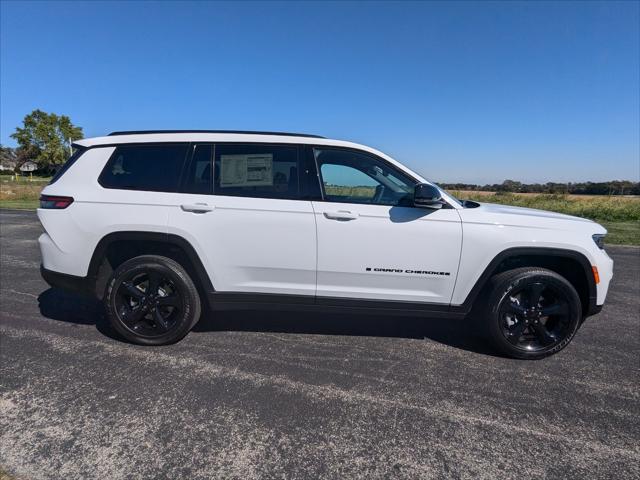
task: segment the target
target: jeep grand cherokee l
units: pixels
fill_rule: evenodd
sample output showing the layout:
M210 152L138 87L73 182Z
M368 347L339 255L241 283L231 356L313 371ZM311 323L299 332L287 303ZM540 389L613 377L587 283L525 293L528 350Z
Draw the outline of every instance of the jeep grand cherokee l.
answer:
M469 315L480 322L490 340L501 352L519 358L540 358L561 350L571 341L583 319L599 311L605 300L614 264L603 249L604 228L592 221L545 211L460 201L385 154L366 146L309 135L257 132L205 131L159 131L151 132L117 132L108 136L81 140L75 143L75 153L43 191L38 216L45 230L39 239L43 276L50 285L92 294L102 300L114 328L127 340L155 346L177 341L187 334L200 317L204 301L212 310L228 308L320 308L390 314L406 313L428 317L461 318Z

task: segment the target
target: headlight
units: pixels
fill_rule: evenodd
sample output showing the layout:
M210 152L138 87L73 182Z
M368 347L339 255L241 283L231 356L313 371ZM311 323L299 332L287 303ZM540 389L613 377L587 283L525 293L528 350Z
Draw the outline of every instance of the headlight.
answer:
M604 241L606 234L593 234L592 237L597 246L601 249L604 249Z

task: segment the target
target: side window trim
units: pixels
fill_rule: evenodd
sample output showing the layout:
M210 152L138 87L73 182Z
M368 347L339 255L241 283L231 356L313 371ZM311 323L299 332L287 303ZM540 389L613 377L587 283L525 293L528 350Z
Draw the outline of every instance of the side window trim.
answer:
M304 188L302 199L310 201L324 201L324 195L317 163L315 159L313 150L315 146L304 144L300 146L302 154L302 158L304 163L304 180L302 184Z
M190 142L187 154L180 176L179 187L178 193L189 194L210 195L214 195L214 172L215 146L216 144L212 142ZM192 164L195 160L195 152L198 147L206 147L211 146L211 156L209 160L211 171L211 176L210 191L207 193L195 193L186 191L187 184L189 181L188 175L189 175Z
M64 164L59 167L52 177L48 185L52 185L62 177L66 172L87 150L87 148L79 146L74 146L75 150L70 157L66 160Z
M176 193L182 193L183 188L183 184L185 181L185 177L193 157L194 145L193 143L188 143L187 150L185 157L182 163L182 168L181 166L178 182L177 189Z

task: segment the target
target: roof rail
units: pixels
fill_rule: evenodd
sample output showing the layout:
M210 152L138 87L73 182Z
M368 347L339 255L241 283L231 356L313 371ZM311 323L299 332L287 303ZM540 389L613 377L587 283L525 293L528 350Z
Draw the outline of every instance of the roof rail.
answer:
M137 131L117 131L109 133L108 136L132 135L149 134L187 133L209 133L232 134L270 135L281 136L310 137L308 138L326 138L318 135L304 134L299 133L277 132L255 131L227 130L141 130Z

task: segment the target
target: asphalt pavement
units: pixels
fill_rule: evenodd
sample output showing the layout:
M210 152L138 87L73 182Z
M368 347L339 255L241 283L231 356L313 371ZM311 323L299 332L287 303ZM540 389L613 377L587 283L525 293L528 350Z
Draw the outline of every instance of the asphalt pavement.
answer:
M180 344L164 347L141 347L122 342L109 327L97 302L48 288L40 277L37 239L41 229L33 212L0 211L0 467L20 479L131 478L205 479L312 478L476 478L640 478L640 249L629 247L607 247L615 262L615 277L603 312L587 320L570 346L559 354L540 361L519 361L496 356L464 321L417 318L247 311L209 315Z

